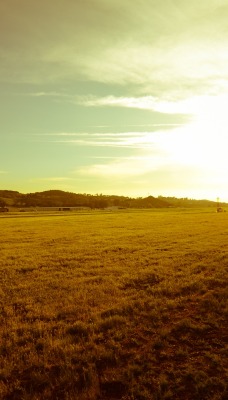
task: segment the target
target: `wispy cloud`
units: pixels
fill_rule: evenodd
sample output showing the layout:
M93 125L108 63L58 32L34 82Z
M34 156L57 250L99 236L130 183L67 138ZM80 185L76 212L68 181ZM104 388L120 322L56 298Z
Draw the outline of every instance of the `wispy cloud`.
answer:
M134 97L119 97L110 95L112 96L101 97L91 96L86 96L75 98L74 102L81 105L89 107L99 107L103 106L116 107L121 107L141 109L154 111L173 114L182 113L191 114L192 111L194 111L193 109L188 107L188 102L184 101L179 101L175 100L171 101L163 101L156 98L152 96ZM161 124L156 125L161 127Z
M107 133L90 133L92 132L84 133L67 133L45 134L41 136L45 142L69 144L81 146L102 147L110 147L114 148L116 147L121 148L150 149L155 149L158 143L162 140L164 140L163 136L167 137L167 132L162 130L156 131L152 132L149 131L145 132L129 132ZM178 129L179 126L174 125L171 129Z
M27 96L36 97L52 97L56 98L60 97L64 97L68 99L72 98L73 97L68 94L67 94L59 92L55 92L42 91L40 92L34 92L22 93L18 93L18 94Z
M125 177L134 177L143 175L150 171L157 170L159 166L164 163L164 159L159 155L155 155L152 157L130 157L122 159L114 159L112 162L104 164L95 164L79 168L74 173L85 176L108 177L116 178L121 177L121 179Z
M121 107L143 109L169 114L184 114L197 115L199 112L203 114L203 110L207 112L220 109L224 114L224 108L228 101L228 94L220 94L219 96L211 95L192 96L186 99L176 99L166 100L156 98L152 96L134 97L126 97L108 96L104 97L88 96L84 96L74 100L76 103L89 107L97 107L104 106ZM169 126L169 127L181 125L182 124L154 124L153 127Z
M0 7L1 22L0 26L1 48L1 79L36 83L61 82L72 80L87 80L101 83L135 87L135 92L159 96L167 94L184 98L191 93L203 94L212 91L217 93L225 89L221 83L228 80L228 57L225 49L227 45L227 18L228 8L226 0L209 0L205 2L183 0L176 3L172 1L156 2L140 1L140 8L137 2L114 0L107 2L100 0L74 2L67 0L63 3L53 4L42 0L33 8L27 7L27 2L13 0L9 2L1 2ZM44 95L42 91L37 91L38 96ZM42 20L42 30L39 28ZM15 13L11 14L14 6Z
M86 107L113 107L128 108L144 110L166 114L175 114L196 115L200 113L211 112L211 111L220 109L220 112L224 114L224 108L228 101L228 97L227 93L221 93L219 96L214 94L196 95L192 95L191 97L182 99L168 96L168 97L141 96L134 96L130 97L109 95L110 96L81 95L83 96L66 94L55 92L36 92L34 93L27 93L26 96L41 97L45 97L43 96L51 97L55 100L65 101ZM171 129L173 127L182 125L184 124L172 123L159 123L157 124L144 124L128 125L128 127L159 128L167 127ZM98 128L105 129L111 127L107 125L90 126L90 128ZM76 135L73 133L58 133L60 134L53 133L53 135L65 136ZM86 135L86 132L80 132L81 135Z

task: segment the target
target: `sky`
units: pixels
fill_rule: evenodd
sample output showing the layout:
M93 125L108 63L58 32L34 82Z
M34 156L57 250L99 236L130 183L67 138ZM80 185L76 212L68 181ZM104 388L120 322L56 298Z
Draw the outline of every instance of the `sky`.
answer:
M0 0L0 190L15 190L25 193L56 189L77 193L120 195L132 197L163 196L182 197L228 201L228 23L228 0L17 0Z

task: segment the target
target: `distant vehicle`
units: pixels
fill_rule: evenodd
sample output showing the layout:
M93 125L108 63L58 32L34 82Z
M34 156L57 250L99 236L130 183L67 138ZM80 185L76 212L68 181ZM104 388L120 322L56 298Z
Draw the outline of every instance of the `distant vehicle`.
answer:
M6 207L0 207L0 212L9 212L9 209Z
M217 212L224 212L223 208L222 207L218 207L217 210Z

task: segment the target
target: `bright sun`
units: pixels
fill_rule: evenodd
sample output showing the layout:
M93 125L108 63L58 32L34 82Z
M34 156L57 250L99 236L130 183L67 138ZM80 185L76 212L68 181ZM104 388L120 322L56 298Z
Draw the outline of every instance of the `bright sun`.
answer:
M194 98L174 106L176 113L179 109L183 112L187 112L193 116L191 123L178 127L170 132L165 133L157 137L157 144L166 155L166 159L170 165L176 165L183 176L188 168L196 176L196 180L203 188L207 184L212 188L211 193L211 199L216 196L215 190L227 199L228 187L227 181L228 169L228 159L227 155L228 141L228 114L227 112L228 96L206 97Z
M169 137L167 136L164 145L170 150L173 160L174 161L186 164L194 165L200 169L211 169L220 173L228 173L228 159L227 155L228 135L228 116L227 111L228 97L224 96L216 97L212 98L207 96L199 98L194 98L185 103L188 108L188 112L192 112L193 116L193 120L189 125L179 128Z

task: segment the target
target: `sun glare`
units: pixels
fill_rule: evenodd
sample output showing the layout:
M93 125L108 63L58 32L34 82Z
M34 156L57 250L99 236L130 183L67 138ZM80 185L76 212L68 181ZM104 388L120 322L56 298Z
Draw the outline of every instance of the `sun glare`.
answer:
M193 113L193 119L191 123L186 126L180 127L172 131L172 136L170 133L166 133L165 137L161 138L160 142L165 150L166 149L173 161L176 162L187 165L194 165L200 169L227 170L228 168L227 150L228 140L227 134L228 126L228 120L226 108L228 97L222 96L217 98L205 97L203 103L202 99L196 99L195 104L193 99L188 102L190 109Z

